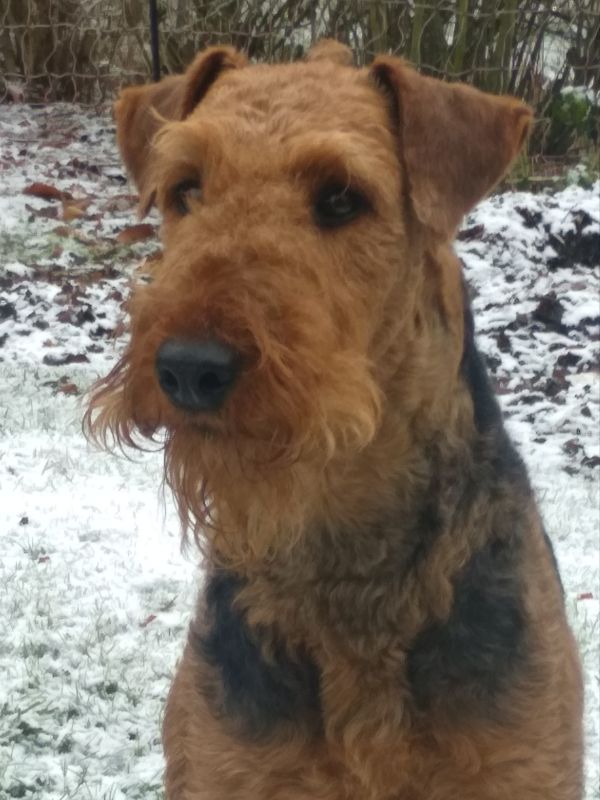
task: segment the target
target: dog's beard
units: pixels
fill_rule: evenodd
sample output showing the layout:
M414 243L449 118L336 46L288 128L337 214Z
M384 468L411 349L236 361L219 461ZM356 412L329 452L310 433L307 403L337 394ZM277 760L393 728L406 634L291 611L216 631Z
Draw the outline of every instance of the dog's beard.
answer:
M137 290L132 300L131 344L118 365L94 390L85 424L92 437L124 447L139 446L139 440L159 438L165 449L165 480L173 491L185 530L191 531L199 544L215 548L232 561L259 558L274 548L290 546L320 512L327 489L323 476L337 463L341 466L373 441L380 424L383 394L366 353L368 336L358 323L351 325L343 310L351 304L340 289L335 295L340 307L334 314L318 294L305 300L295 285L286 293L277 294L276 314L266 297L254 297L262 284L247 285L244 292L219 283L199 298L192 296L182 304L178 287L164 282ZM221 409L213 414L190 414L173 407L158 385L154 357L162 342L170 338L195 338L205 329L238 352L245 367ZM334 319L346 331L342 337ZM247 298L240 307L239 296Z
M261 386L258 379L252 392L242 397L234 397L217 420L190 416L167 428L165 443L165 478L175 497L184 528L191 533L201 548L208 547L227 561L247 563L292 546L318 516L326 489L325 475L335 461L346 462L372 442L378 428L380 412L379 391L369 372L367 363L355 357L339 355L330 359L327 379L320 394L303 391L302 383L279 396L268 380ZM341 383L336 387L332 385L335 376Z

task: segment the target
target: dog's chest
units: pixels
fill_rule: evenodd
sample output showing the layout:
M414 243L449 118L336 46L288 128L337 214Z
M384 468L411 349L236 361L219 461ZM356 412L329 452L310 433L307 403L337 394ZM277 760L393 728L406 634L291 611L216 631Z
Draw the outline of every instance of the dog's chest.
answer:
M402 641L403 612L377 583L362 585L357 581L321 586L315 597L323 608L327 603L327 595L339 594L334 604L335 624L329 625L327 646L316 657L283 639L280 626L250 625L245 612L235 600L244 583L224 570L213 575L207 585L203 604L204 622L191 637L195 650L216 678L208 699L216 714L230 720L240 733L260 740L282 725L290 725L316 736L329 729L329 714L359 718L364 712L360 705L376 709L380 697L385 698L383 716L390 716L390 703L398 708L398 726L404 725L402 709L409 703L420 714L443 707L480 718L494 713L495 697L500 696L526 661L527 644L519 582L513 571L518 552L506 547L487 547L475 555L455 586L455 603L447 622L426 626L408 643ZM319 613L313 597L293 624L295 636L301 628L309 626L308 615ZM331 602L329 607L315 623L323 630ZM370 610L368 614L356 607L357 595ZM286 616L285 601L280 608L281 622ZM340 710L347 698L353 707ZM349 676L356 676L343 688Z

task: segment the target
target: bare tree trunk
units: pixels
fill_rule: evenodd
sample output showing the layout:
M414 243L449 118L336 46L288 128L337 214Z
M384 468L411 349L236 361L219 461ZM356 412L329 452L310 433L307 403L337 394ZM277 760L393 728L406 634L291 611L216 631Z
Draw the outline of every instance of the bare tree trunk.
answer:
M448 59L449 49L445 34L445 28L451 17L451 13L447 9L447 3L442 0L437 0L437 2L429 5L428 13L422 28L420 55L422 70L439 77L446 76L448 69Z
M495 92L505 91L509 83L510 77L510 66L516 23L517 0L506 0L500 8L500 18L495 46L490 61L493 70L491 74L489 86Z
M452 57L450 69L453 75L458 78L463 71L466 45L468 36L468 29L469 17L468 13L469 7L469 0L457 0L456 5L454 34L452 45Z
M19 67L20 61L19 54L18 41L11 24L10 11L10 0L0 0L0 76L6 81L9 76L15 76L19 74ZM2 94L5 91L5 87L1 87Z
M368 0L369 10L369 19L370 37L369 48L375 53L382 53L387 51L387 42L389 26L388 15L386 3L382 0Z
M20 64L28 94L32 95L34 99L41 99L46 96L50 88L50 80L46 70L46 62L51 57L53 50L53 42L50 4L39 0L9 0L7 19L14 28Z
M420 67L421 63L421 48L423 32L423 28L425 20L425 8L423 3L416 2L414 10L410 47L410 60L415 67Z
M582 82L586 85L591 85L593 89L600 90L600 0L592 0L589 4L589 13L580 15L586 19L582 26L583 30L581 50L584 64L583 67Z
M176 29L181 29L190 22L191 18L192 18L189 0L177 0L175 19L175 25Z

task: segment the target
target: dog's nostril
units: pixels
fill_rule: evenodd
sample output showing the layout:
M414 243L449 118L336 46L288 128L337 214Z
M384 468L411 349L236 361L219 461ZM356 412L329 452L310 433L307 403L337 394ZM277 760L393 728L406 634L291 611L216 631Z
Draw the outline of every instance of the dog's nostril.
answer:
M223 387L224 383L216 373L212 372L208 372L201 376L198 381L198 387L201 392L209 392L214 391Z
M159 382L161 386L164 390L168 392L172 392L176 391L179 387L179 383L176 376L169 370L164 368L159 370L158 377L159 375Z

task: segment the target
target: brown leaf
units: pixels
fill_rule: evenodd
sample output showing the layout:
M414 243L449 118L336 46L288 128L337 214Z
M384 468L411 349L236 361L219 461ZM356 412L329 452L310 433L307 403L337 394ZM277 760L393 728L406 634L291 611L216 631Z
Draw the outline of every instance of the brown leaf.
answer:
M73 235L72 229L65 225L55 227L52 232L56 235L64 238L69 237Z
M67 203L63 203L63 212L62 216L64 221L69 222L75 219L80 218L85 215L85 210L81 204Z
M117 235L117 241L122 244L132 244L136 242L143 241L154 236L155 234L155 228L152 224L142 223L124 229Z
M58 386L57 392L68 396L73 395L79 395L79 390L77 386L73 383L65 383Z
M23 194L36 197L47 200L55 200L72 199L72 195L70 193L62 191L51 185L39 182L34 182L28 186L23 190Z
M569 455L574 455L581 449L581 445L576 438L572 438L567 441L563 444L563 450Z

